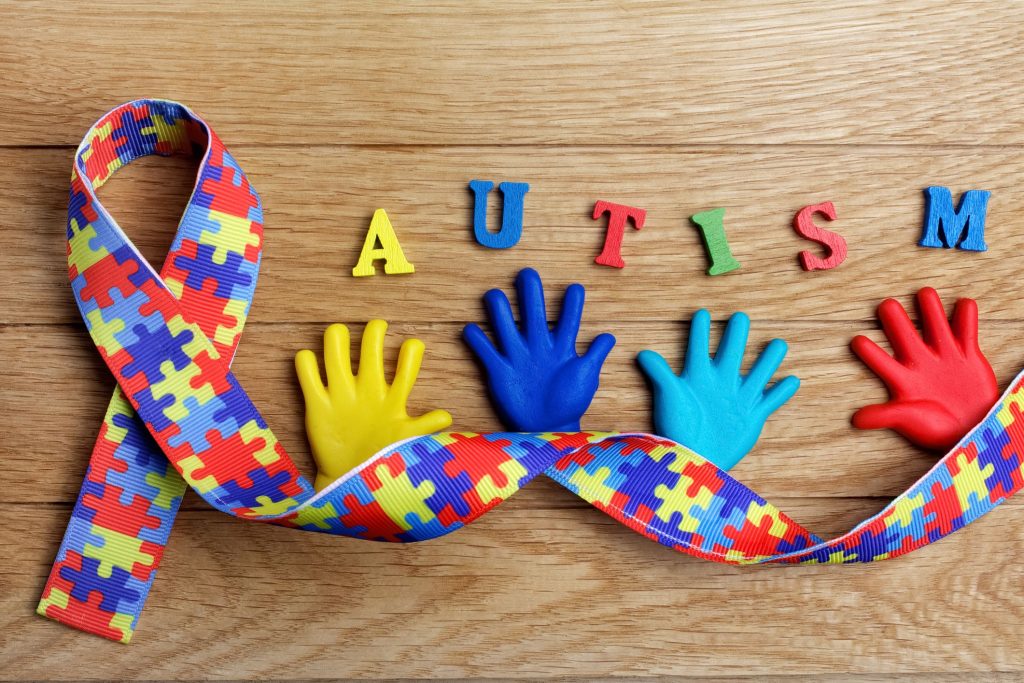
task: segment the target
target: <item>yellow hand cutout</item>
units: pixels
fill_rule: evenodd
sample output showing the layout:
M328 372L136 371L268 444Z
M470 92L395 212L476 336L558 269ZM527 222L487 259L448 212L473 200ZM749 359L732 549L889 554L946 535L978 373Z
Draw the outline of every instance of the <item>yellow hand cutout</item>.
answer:
M406 403L418 375L425 347L419 339L406 339L400 349L394 381L389 387L385 380L383 361L384 340L387 324L384 320L372 320L366 326L363 334L358 375L353 376L349 354L350 338L348 328L340 323L329 326L324 335L324 358L328 385L323 385L316 356L311 350L301 350L296 354L295 364L306 407L306 429L318 470L314 487L319 491L388 445L403 439L441 431L451 425L452 417L446 410L435 410L414 419L406 413Z

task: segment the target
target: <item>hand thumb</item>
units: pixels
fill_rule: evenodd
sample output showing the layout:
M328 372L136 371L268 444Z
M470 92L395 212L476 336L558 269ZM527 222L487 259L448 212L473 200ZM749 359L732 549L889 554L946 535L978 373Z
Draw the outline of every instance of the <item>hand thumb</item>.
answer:
M868 430L879 429L893 429L899 431L904 431L920 418L919 412L906 405L891 402L862 407L854 413L851 421L855 428Z
M867 406L857 411L852 418L853 426L860 429L874 429L891 428L912 442L922 447L937 450L945 450L953 446L966 431L959 428L955 420L942 412L941 407L932 402L889 402L889 403Z
M616 338L612 335L604 332L594 339L586 353L584 354L583 359L589 368L593 371L599 372L608 355L616 343Z

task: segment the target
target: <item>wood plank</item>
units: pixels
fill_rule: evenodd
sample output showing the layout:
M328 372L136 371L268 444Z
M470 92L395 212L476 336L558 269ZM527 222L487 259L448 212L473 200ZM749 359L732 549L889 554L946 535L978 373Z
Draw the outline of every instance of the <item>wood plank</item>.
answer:
M369 4L291 3L287 9L257 0L217 4L188 0L167 8L130 0L88 5L50 1L8 3L0 8L0 63L6 64L4 98L0 99L0 140L9 145L77 144L79 134L108 107L147 93L182 100L208 115L226 140L259 144L339 142L456 144L531 143L615 144L746 143L893 143L1020 144L1024 139L1019 113L1024 107L1024 87L1016 76L1024 67L1024 54L1018 49L1024 6L989 0L963 5L916 0L895 4L874 0L837 5L795 1L694 3L634 0L521 4L511 8L488 2L417 4L389 1Z
M740 479L771 500L786 497L891 497L901 492L934 464L936 457L916 449L891 432L861 432L850 427L849 418L857 407L885 400L885 388L852 355L845 345L860 326L754 323L750 348L759 350L773 335L787 338L791 351L782 369L803 378L799 393L768 422L756 450L733 470ZM6 483L5 499L10 502L73 502L113 383L84 331L76 326L0 326L0 358L22 359L8 369L6 393L0 395L0 479ZM255 323L246 332L233 368L276 433L305 472L312 472L312 462L305 438L302 401L292 366L293 354L300 348L320 349L321 324L267 325ZM386 362L390 373L402 338L416 335L427 343L427 357L409 409L415 414L438 406L452 411L457 429L500 430L501 425L491 409L476 366L459 337L461 325L393 323L388 334ZM625 329L605 367L601 387L583 424L590 429L651 430L649 392L633 359L641 348L656 348L679 368L687 327L677 323L643 323ZM1020 369L1019 341L1024 335L1024 324L989 322L983 329L983 345L1004 387ZM559 506L574 498L552 484L537 494ZM591 322L583 330L584 340L596 335L597 327ZM352 324L354 339L361 335L361 322Z
M1024 249L1024 195L1017 191L1017 172L1024 164L1024 149L960 151L817 148L736 150L572 150L530 147L375 149L289 148L241 149L240 161L264 196L268 226L264 264L253 316L261 322L315 322L383 316L410 322L480 319L482 293L493 286L510 287L515 272L527 265L537 268L553 290L575 279L590 287L590 321L680 320L702 305L721 315L741 308L760 320L872 320L874 307L887 295L906 296L928 283L949 297L968 295L979 299L985 319L1024 320L1024 301L1006 288L1018 279L1019 255ZM67 286L64 235L69 150L0 150L0 322L63 322L79 320ZM105 202L154 263L161 263L193 181L188 161L147 158L129 167L104 189ZM988 253L918 247L923 221L923 187L936 182L958 191L981 187L993 192L987 226ZM524 236L517 248L499 251L482 248L472 239L469 178L530 180ZM827 199L836 203L840 219L831 224L851 244L848 261L832 272L805 273L797 264L798 251L814 246L798 237L790 225L800 207ZM417 273L406 276L351 277L374 208L386 207ZM605 222L589 218L596 198L648 208L646 228L625 235L623 271L593 264L604 240ZM744 267L725 276L706 277L707 259L688 215L717 206L727 207L726 222L732 249ZM495 226L501 202L490 201Z
M0 657L6 676L33 679L211 678L216 679L356 677L562 677L685 675L858 674L997 671L1021 673L1024 662L1016 637L1024 611L1015 565L1024 545L1020 508L987 516L956 535L899 560L855 567L726 567L681 556L638 536L593 510L524 510L513 498L506 508L451 536L428 543L401 546L331 538L239 522L209 511L183 513L133 644L126 647L67 629L31 614L67 517L67 507L0 504L6 524L0 527L0 577L7 589L0 593ZM833 529L857 518L864 504L852 500L838 513L833 502L789 501L801 515Z

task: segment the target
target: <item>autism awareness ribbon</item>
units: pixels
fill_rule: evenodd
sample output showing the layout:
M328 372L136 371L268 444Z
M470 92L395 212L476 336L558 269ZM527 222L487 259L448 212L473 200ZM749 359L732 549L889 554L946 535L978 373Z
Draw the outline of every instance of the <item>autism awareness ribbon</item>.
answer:
M103 421L79 497L37 610L40 614L88 632L127 643L132 637L186 485L219 511L244 519L330 534L392 542L421 541L453 532L499 504L542 473L626 526L675 550L708 560L734 564L867 562L898 556L942 538L984 514L1024 486L1024 374L1018 376L984 419L923 477L881 511L835 540L818 538L715 465L680 444L650 434L573 431L554 433L445 433L416 437L390 445L319 492L298 470L229 369L254 292L262 245L261 202L240 168L204 121L179 103L139 99L111 110L90 129L75 154L67 223L69 279L87 329L118 384ZM119 167L146 155L192 154L200 158L196 184L160 274L150 266L98 200L95 192Z

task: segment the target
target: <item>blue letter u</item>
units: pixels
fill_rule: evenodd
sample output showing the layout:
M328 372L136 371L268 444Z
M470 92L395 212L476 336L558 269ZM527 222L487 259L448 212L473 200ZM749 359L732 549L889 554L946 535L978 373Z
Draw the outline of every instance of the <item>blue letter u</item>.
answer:
M489 181L473 180L468 184L474 195L474 205L473 226L475 239L482 246L494 249L506 249L515 246L520 240L523 227L524 197L529 189L528 183L519 183L503 182L499 184L499 190L503 196L503 206L502 223L498 232L489 232L487 228L487 205L488 195L494 184Z

